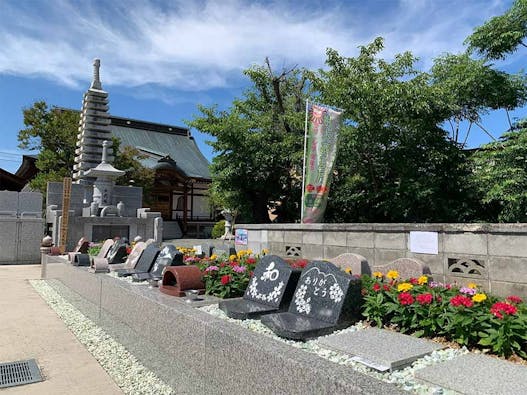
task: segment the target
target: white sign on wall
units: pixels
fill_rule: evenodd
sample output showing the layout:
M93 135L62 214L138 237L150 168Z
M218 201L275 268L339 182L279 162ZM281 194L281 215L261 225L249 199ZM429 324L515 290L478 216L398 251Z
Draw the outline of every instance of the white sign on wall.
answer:
M409 239L409 246L410 252L428 254L438 254L438 232L433 232L411 231Z

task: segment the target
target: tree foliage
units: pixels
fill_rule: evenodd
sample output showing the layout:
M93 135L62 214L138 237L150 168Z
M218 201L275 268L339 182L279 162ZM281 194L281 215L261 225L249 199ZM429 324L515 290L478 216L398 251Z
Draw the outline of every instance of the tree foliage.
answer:
M39 173L30 183L30 187L45 193L48 181L62 181L63 177L71 176L74 160L79 117L78 112L60 109L55 107L49 107L45 101L36 101L31 108L23 108L24 124L26 128L19 131L18 138L20 148L30 150L39 151L36 163Z
M524 120L516 124L512 130L504 134L499 142L494 142L484 146L471 157L474 174L472 180L472 186L478 191L485 208L479 213L482 220L493 222L527 222L527 121Z
M510 110L524 105L527 99L527 87L525 74L509 74L495 69L484 60L473 59L466 53L456 55L447 53L435 59L431 72L433 84L444 99L447 109L451 112L449 116L453 129L453 139L459 142L459 129L461 121L467 121L483 128L480 124L482 115L486 114L490 111L499 109Z
M489 59L504 59L507 55L512 53L517 50L518 46L527 47L525 40L527 33L527 0L515 0L511 8L502 15L494 17L481 26L477 27L474 31L472 35L467 38L466 42L471 52L475 52Z
M209 142L217 155L213 158L211 169L213 179L211 193L213 201L226 208L237 209L243 220L254 222L268 222L267 207L270 201L281 201L283 211L282 220L291 221L299 218L300 214L299 208L294 204L300 200L305 107L306 92L305 77L301 71L295 68L275 75L267 59L265 66L254 66L243 72L251 80L251 87L246 90L242 98L236 99L228 110L220 111L215 107L208 108L200 106L201 115L188 122L189 126L196 128L215 137L215 141Z
M430 76L415 69L415 58L408 52L396 56L392 63L377 57L383 46L383 39L379 38L370 44L360 48L360 54L353 58L345 58L332 49L327 51L327 64L330 70L321 70L313 76L313 85L320 94L321 101L344 109L346 124L340 142L336 170L327 211L327 220L338 222L381 222L450 221L457 220L467 213L467 196L463 181L467 174L463 153L456 144L446 138L446 133L438 126L450 114L448 104L438 87L430 83Z

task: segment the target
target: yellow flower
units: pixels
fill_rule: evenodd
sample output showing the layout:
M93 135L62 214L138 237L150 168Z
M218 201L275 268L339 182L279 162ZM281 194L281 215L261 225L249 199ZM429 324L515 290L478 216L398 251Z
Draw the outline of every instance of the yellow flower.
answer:
M217 259L217 255L216 254L212 254L210 257L211 260L213 260Z
M351 274L352 273L352 269L350 267L346 267L344 270L347 274Z
M380 271L376 271L372 273L373 277L380 278L384 277L383 276L383 273L379 272Z
M423 275L418 278L418 284L420 285L427 284L428 280L428 277L424 275Z
M261 251L263 255L265 255L269 253L269 249L265 248L263 249L261 250L263 251Z
M386 275L387 278L394 280L398 278L399 277L399 273L398 272L394 270L390 270Z
M236 261L237 257L237 256L233 254L234 255L230 255L229 260L232 261Z
M468 284L467 287L473 289L475 289L479 286L476 284L471 282L471 283Z
M399 292L404 291L408 291L413 288L413 285L409 283L400 283L397 288Z
M247 249L246 252L247 255L249 255L253 253L254 252L250 249Z
M473 295L472 300L475 302L481 302L487 299L487 296L483 293L475 293L477 294Z

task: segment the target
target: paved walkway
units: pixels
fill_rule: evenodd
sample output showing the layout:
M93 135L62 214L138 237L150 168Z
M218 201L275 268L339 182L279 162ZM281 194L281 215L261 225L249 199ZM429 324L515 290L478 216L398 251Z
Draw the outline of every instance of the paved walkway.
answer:
M54 394L91 394L122 394L122 392L94 358L66 327L63 322L47 305L29 283L27 279L40 279L40 265L0 265L0 363L11 362L35 358L45 378L43 382L1 389L2 395L15 394L34 395Z

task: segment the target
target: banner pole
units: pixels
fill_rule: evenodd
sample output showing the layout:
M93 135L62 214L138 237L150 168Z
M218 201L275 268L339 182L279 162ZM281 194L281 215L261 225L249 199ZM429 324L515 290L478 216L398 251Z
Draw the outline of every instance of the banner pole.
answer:
M301 202L301 206L300 204L301 212L301 219L300 223L303 223L304 209L304 198L305 184L306 162L307 139L308 119L309 101L310 100L306 99L306 105L305 126L304 143L303 166L302 185Z

